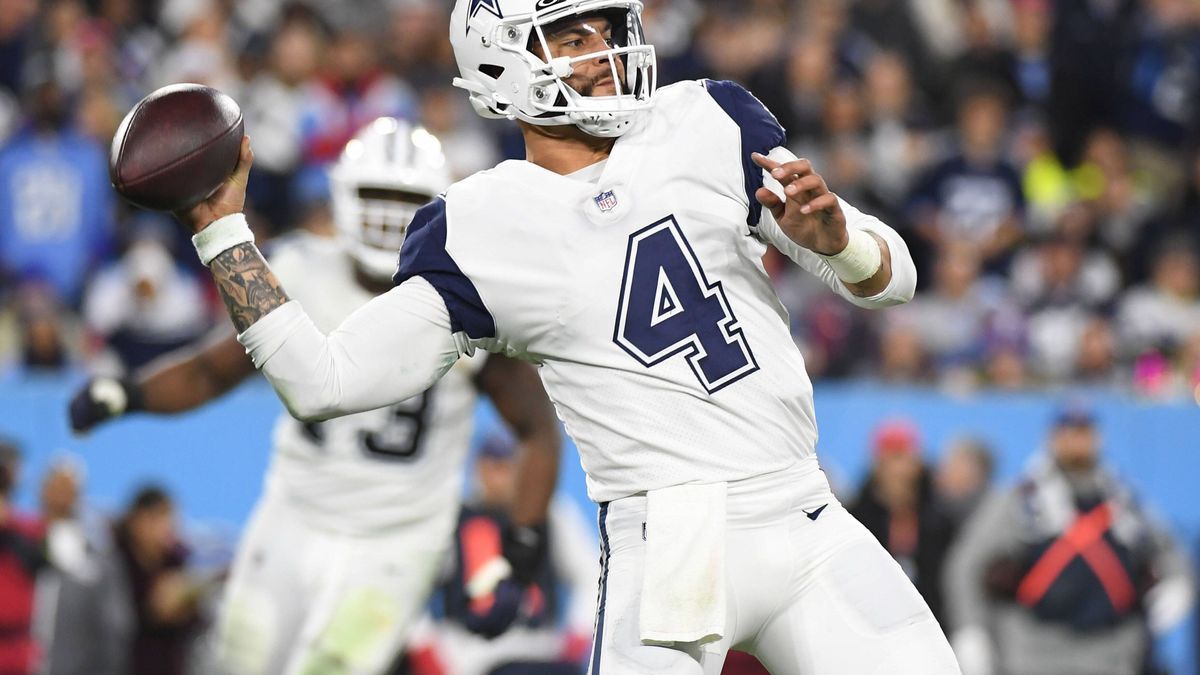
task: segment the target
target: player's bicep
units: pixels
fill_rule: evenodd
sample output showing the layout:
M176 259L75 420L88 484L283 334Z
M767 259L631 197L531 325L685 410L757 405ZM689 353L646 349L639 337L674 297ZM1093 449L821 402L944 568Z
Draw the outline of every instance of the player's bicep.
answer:
M442 298L424 279L416 277L361 306L328 336L322 335L297 302L291 302L263 318L238 337L293 415L303 420L317 420L386 406L416 395L434 384L456 361L460 353L450 329L450 319Z
M355 408L366 409L380 406L371 404L383 397L382 406L406 399L432 386L459 359L460 349L452 334L450 316L441 296L422 277L415 277L371 301L352 314L330 334L330 342L340 362L346 365L345 373L354 373L357 385L346 400ZM372 389L388 393L383 396L372 394Z

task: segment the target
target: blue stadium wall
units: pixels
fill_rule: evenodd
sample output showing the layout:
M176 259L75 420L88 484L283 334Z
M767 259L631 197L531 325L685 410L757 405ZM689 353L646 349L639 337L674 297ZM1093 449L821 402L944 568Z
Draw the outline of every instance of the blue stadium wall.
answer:
M0 384L0 435L13 437L23 445L27 459L17 500L20 507L33 508L37 480L54 456L69 452L82 456L88 467L86 495L92 504L107 512L117 511L138 485L148 481L161 482L175 494L188 522L232 537L247 517L258 494L267 461L271 426L281 407L265 383L255 381L195 413L169 418L135 417L83 437L72 437L66 423L66 403L78 379L13 379ZM955 397L932 391L884 388L874 385L824 385L816 388L822 463L844 495L853 491L867 467L870 430L884 417L907 416L922 428L930 460L951 439L964 433L984 439L997 453L999 481L1009 482L1041 447L1059 399L1049 395L992 393ZM1166 519L1195 554L1200 546L1200 408L1194 403L1152 404L1116 394L1088 398L1098 415L1106 457L1149 504ZM1192 626L1184 626L1162 641L1160 654L1172 673L1198 673ZM582 472L570 446L562 464L561 490L587 507ZM498 422L489 406L481 405L477 415L477 436Z

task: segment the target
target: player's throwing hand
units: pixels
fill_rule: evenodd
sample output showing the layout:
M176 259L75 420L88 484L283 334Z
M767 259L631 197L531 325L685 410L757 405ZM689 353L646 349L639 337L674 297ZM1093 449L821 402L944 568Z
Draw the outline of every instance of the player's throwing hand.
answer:
M249 173L254 157L250 144L250 140L247 135L242 140L238 162L233 172L212 196L187 210L175 213L176 217L194 232L198 232L209 224L225 216L243 212Z
M785 234L797 244L822 255L835 255L845 249L849 241L846 220L836 195L829 190L824 180L815 170L810 161L803 158L781 164L759 153L753 153L752 158L757 165L768 171L784 188L786 199L782 199L770 189L763 187L757 190L756 197L763 206L769 209Z

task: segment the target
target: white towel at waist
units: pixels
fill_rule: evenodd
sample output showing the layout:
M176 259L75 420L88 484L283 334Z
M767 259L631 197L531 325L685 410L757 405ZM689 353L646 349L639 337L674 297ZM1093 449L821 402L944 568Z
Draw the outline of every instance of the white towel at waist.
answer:
M704 643L720 639L725 633L726 603L725 557L726 553L726 505L727 483L675 486L647 492L645 565L640 608L640 639L644 644Z

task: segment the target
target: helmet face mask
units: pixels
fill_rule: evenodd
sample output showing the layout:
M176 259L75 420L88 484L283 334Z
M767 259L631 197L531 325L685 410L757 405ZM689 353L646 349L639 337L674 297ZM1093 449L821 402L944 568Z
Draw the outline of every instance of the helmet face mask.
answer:
M423 129L391 118L380 118L363 129L347 145L338 161L330 171L332 211L339 235L358 268L370 278L382 281L389 280L396 269L398 254L410 222L418 209L433 199L449 185L450 179L439 141Z
M453 84L469 91L474 109L484 117L517 119L539 126L574 125L593 136L616 137L628 131L637 115L652 106L657 74L654 47L645 43L641 22L642 2L634 0L458 0L451 23L451 39L462 75ZM575 34L597 33L604 24L612 34L603 48L585 53L564 53L558 56L554 36L565 27ZM581 77L571 78L578 71L595 70L604 73L591 78L592 83L610 76L615 90L611 95L594 95L570 85L573 80L577 86Z
M361 185L356 190L356 199L346 206L347 223L358 228L358 233L347 237L351 253L361 269L373 278L390 278L397 261L397 254L403 243L407 228L417 210L432 199L433 195L412 192L392 186L377 186Z
M643 66L652 50L649 46L631 46L629 42L630 28L627 14L623 12L598 13L575 15L547 24L534 23L534 35L531 39L536 55L550 55L542 58L548 65L535 71L532 90L534 107L546 113L568 114L577 123L596 111L620 113L637 109L639 102L647 99L654 71ZM571 75L562 78L557 74L569 69L573 75L581 69L582 64L599 60L606 62L607 68L601 66L602 77L591 80L593 86L597 79L610 78L615 91L609 95L594 95L571 84ZM599 33L609 48L575 55L557 53L556 37L564 33L573 38L588 33ZM611 37L605 39L596 19L603 19Z

